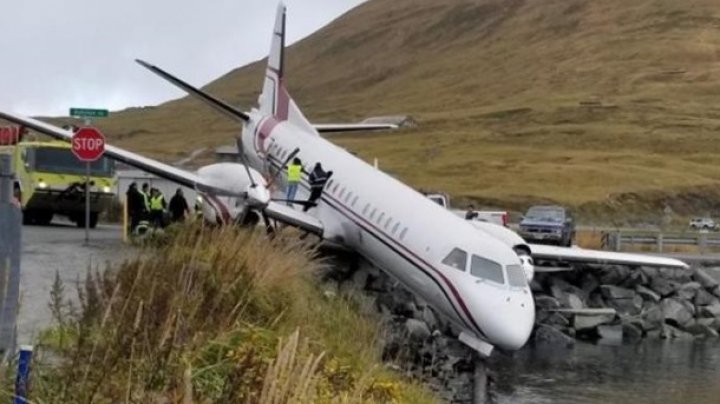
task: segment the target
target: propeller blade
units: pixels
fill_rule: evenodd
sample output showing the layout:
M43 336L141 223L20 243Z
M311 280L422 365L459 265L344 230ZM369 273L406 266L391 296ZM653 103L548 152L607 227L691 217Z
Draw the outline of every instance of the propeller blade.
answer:
M253 176L251 174L249 167L249 165L244 154L241 139L238 138L237 141L238 153L241 161L245 169L250 181L252 189L253 187L254 189L257 185L254 180Z

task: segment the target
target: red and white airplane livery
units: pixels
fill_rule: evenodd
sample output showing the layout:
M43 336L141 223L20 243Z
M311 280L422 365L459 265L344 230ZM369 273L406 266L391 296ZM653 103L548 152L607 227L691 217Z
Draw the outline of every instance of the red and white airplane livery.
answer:
M513 232L503 227L487 224L478 228L428 199L400 181L378 170L320 136L324 132L388 129L393 125L337 124L313 125L305 117L289 95L284 83L285 7L281 4L277 15L264 85L258 108L245 112L195 88L152 65L138 60L142 65L242 124L242 132L237 141L240 154L246 164L225 163L213 164L191 173L113 146L106 146L106 156L197 190L204 196L204 217L212 223L246 223L254 217L286 223L318 235L328 242L354 251L413 291L461 330L460 339L483 355L489 355L495 346L505 350L517 350L527 342L533 328L535 313L533 297L527 281L532 275L532 257L536 248L542 258L555 258L586 262L683 267L684 263L668 259L582 250L577 248L561 249L529 245ZM333 173L316 207L305 213L274 199L266 178L275 175L276 185L285 186L284 167L293 156L299 157L304 165L303 179L297 198L305 201L309 195L308 175L317 161ZM73 133L31 118L0 112L0 117L56 138L69 141Z

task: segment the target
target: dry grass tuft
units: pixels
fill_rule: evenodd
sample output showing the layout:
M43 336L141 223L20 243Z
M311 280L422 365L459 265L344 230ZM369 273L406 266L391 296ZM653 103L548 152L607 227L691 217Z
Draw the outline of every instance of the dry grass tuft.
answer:
M178 229L165 240L157 240L138 257L104 273L92 270L78 287L80 307L72 308L63 302L62 285L55 285L53 297L58 326L50 331L37 349L32 399L38 402L86 403L93 402L230 402L247 403L348 402L348 396L363 402L377 398L372 383L396 386L389 399L400 402L415 401L426 396L421 389L379 369L379 353L372 342L377 334L373 319L359 314L342 298L326 299L312 276L320 264L312 247L291 236L282 234L270 241L263 233L228 228L211 230L197 226ZM420 402L431 402L432 398L422 398Z

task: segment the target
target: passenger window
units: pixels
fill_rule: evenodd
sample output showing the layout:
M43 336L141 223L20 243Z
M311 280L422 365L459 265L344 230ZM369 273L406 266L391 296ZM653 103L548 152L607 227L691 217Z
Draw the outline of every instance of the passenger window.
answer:
M378 218L378 222L376 223L381 224L382 221L384 217L384 211L383 214L382 212Z
M358 200L358 196L354 196L356 197L353 200L351 205L352 205L353 208Z
M464 251L458 248L454 248L442 262L443 264L454 268L460 270L464 272L466 268L467 264L467 252Z
M386 222L384 228L385 226L386 231L387 230L389 226L392 221L392 220L391 216Z
M397 231L399 227L399 222L397 222L394 226L392 230L392 234L395 234Z
M343 187L339 193L338 197L340 200L343 196L345 191L345 187Z
M348 192L348 193L345 198L345 202L347 203L351 197L352 196L352 192Z
M504 284L504 277L501 265L493 261L474 255L473 254L471 265L471 274L479 278L492 281L500 284Z
M339 183L336 183L333 188L332 192L335 193L337 190L339 186Z
M375 215L377 211L377 207L376 209L375 207L370 215L370 218L371 220L374 219Z
M527 286L527 279L522 266L518 265L507 265L507 271L508 283L513 287L523 287Z
M399 236L399 239L402 240L404 239L404 237L406 234L408 230L407 226L406 228L403 229Z
M362 211L363 215L367 214L368 211L370 206L369 204L366 204Z
M335 180L330 179L328 182L327 186L327 190L328 188L329 190L332 185L334 181Z

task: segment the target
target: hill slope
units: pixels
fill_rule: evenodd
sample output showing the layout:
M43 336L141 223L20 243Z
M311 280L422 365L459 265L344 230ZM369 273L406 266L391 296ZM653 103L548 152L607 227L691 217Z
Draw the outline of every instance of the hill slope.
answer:
M418 0L371 0L289 49L287 68L290 92L314 121L350 120L370 115L409 113L422 123L419 129L392 134L335 137L335 141L367 158L378 157L383 167L418 187L439 188L467 198L519 207L531 201L546 200L570 204L588 211L601 211L630 201L634 210L655 209L667 200L679 209L716 209L719 202L702 200L717 194L720 182L720 143L715 132L720 126L720 108L714 105L720 86L720 1L712 0ZM193 100L181 99L153 108L129 110L118 114L103 126L120 145L168 158L201 146L228 143L238 127ZM207 86L207 90L246 108L254 104L261 81L264 61L235 70ZM698 198L686 198L693 191Z

